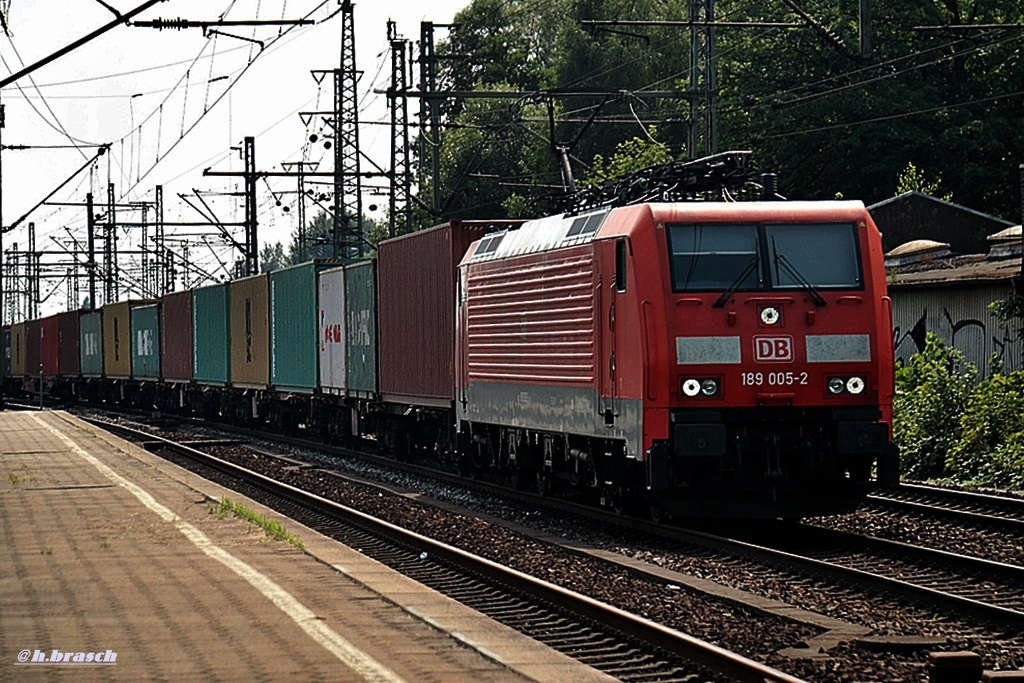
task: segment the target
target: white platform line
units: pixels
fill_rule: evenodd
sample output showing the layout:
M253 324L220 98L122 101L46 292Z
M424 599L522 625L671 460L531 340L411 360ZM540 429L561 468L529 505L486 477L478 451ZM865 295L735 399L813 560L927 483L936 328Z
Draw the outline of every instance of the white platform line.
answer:
M221 563L249 583L286 614L314 640L330 652L365 680L377 683L400 683L403 679L360 650L320 620L315 614L279 585L247 563L235 557L215 544L202 531L183 520L139 486L117 473L83 449L69 437L45 422L38 414L32 416L61 440L74 452L92 465L110 480L132 493L137 499L167 522L172 524L188 539L205 554Z

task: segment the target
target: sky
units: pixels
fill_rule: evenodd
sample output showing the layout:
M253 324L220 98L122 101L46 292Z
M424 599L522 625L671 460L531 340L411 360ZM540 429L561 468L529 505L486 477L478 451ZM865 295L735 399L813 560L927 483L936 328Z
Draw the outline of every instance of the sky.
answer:
M133 18L137 21L183 18L196 21L312 19L314 26L224 26L209 34L200 29L163 30L123 24L1 89L6 119L0 152L3 226L20 225L3 236L3 248L27 249L29 221L36 224L36 250L42 251L46 277L41 281L42 315L66 309L68 304L67 269L75 241L85 245L86 193L92 192L97 203L105 203L110 182L118 204L153 202L157 185L163 185L166 222L204 222L202 200L221 222L242 222L241 178L203 176L203 170L242 171L240 148L245 136L255 137L256 169L280 171L284 162L320 162L319 171L333 169L333 151L323 145L330 131L320 117L299 117L299 112L326 111L333 107L333 82L329 77L318 83L310 71L339 67L341 26L340 0L164 0ZM470 0L433 0L427 3L354 1L362 151L385 170L390 165L390 138L385 96L374 92L387 88L391 70L386 21L394 18L399 36L416 41L422 21L449 22ZM45 58L113 20L112 8L126 15L145 0L0 0L7 31L0 33L0 73L5 77ZM296 223L296 180L278 177L257 183L260 243L289 242ZM195 228L178 227L176 244L204 271L220 277L232 251ZM119 248L129 253L141 238L142 228L125 228L119 236ZM386 218L387 197L364 195L364 209L376 205L370 217ZM122 221L142 223L142 209L118 211ZM110 144L109 152L90 164L101 144ZM48 203L29 211L65 182ZM318 210L307 205L307 221ZM410 116L414 116L419 104L410 102Z

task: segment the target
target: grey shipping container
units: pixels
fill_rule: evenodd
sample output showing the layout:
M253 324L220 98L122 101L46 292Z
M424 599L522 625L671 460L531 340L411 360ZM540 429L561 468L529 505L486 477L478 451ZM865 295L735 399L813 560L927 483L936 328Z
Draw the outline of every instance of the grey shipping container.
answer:
M156 380L160 378L160 322L159 303L131 307L131 354L132 378L142 380Z
M346 363L347 387L350 395L361 397L374 397L378 392L377 365L377 312L376 261L369 261L345 267Z
M193 293L188 290L165 295L161 300L161 369L163 380L170 382L191 382L193 374Z
M229 288L227 283L200 288L193 291L193 369L195 382L200 384L219 385L227 385L230 375Z
M482 222L454 221L447 224L381 242L378 246L378 303L380 392L384 400L426 406L449 406L454 397L454 342L455 274L457 266L471 242L484 234L493 224Z
M81 315L80 324L81 375L87 377L103 377L103 346L102 323L102 311L93 311Z
M276 390L312 393L317 387L319 378L317 344L318 329L317 314L318 288L317 273L339 262L317 260L270 272L270 322L271 384Z

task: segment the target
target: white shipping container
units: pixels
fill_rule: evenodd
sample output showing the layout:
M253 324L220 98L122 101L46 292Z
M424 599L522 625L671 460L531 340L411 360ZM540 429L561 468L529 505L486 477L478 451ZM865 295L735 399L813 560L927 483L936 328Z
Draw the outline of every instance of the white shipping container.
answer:
M323 393L344 394L347 388L345 316L345 289L344 268L339 267L322 271L318 274L319 304L318 314L320 385Z

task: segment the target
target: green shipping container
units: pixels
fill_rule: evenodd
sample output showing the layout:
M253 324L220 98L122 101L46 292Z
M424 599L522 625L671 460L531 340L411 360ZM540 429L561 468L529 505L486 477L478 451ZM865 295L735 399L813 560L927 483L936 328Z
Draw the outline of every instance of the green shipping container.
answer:
M362 397L374 397L377 392L377 344L376 275L375 260L345 267L346 351L347 388L350 394Z
M95 311L90 313L82 313L80 320L80 345L81 375L87 377L103 377L103 350L102 317L101 311Z
M160 317L158 304L143 305L131 308L132 358L132 378L145 380L160 379Z
M311 393L318 387L318 375L317 272L339 265L339 260L317 260L272 272L270 278L271 385L278 390Z
M229 310L229 290L228 283L200 288L193 291L193 365L194 379L195 383L222 386L228 384L230 367Z

